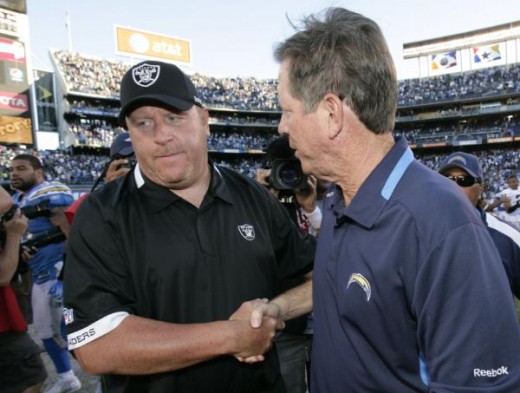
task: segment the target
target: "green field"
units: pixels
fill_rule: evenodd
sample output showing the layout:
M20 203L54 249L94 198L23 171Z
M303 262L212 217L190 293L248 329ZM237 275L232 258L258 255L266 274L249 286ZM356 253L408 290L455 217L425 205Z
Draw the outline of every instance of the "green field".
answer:
M516 306L517 315L519 320L520 323L520 300L515 298Z

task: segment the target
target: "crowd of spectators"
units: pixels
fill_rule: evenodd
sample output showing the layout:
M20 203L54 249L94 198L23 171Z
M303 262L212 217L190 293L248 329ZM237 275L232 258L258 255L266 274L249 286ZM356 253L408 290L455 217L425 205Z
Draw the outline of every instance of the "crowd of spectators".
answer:
M124 130L120 127L115 127L109 124L91 119L81 119L81 121L69 122L68 129L73 136L75 141L74 145L85 145L95 147L109 147L116 136Z
M85 94L107 97L119 98L119 84L122 77L131 64L118 61L110 61L100 58L82 55L67 51L54 51L53 56L58 67L61 71L60 74L71 91L78 92Z
M460 121L461 117L471 112L482 111L479 105L465 105L459 101L470 97L499 96L503 94L520 93L520 64L512 64L456 74L449 74L428 78L403 80L399 82L399 108L395 134L404 134L411 144L463 141L471 139L486 139L520 135L520 120L517 115L496 115L489 121L480 117L473 121ZM58 71L66 82L70 97L74 97L73 92L96 97L89 100L74 98L68 103L70 114L67 118L68 130L72 137L73 144L108 147L114 136L121 132L116 122L118 110L119 80L130 64L120 61L112 61L62 50L53 52ZM280 109L277 102L277 81L273 79L238 78L219 78L195 73L192 78L197 87L204 103L213 109L232 109L236 112L211 112L210 124L236 126L256 126L260 132L251 132L245 135L219 133L210 140L210 148L219 151L227 149L246 151L263 146L270 140L273 128L277 125L278 117L260 112L254 114L236 113L242 111L268 111L278 113ZM416 107L427 102L448 102L430 113ZM430 125L420 121L426 117L447 120ZM511 104L518 105L518 101L510 98ZM95 121L96 117L104 119Z
M53 179L70 185L94 183L101 173L105 164L109 161L108 153L100 150L95 153L78 153L71 150L39 151L25 150L4 147L0 152L0 169L3 181L8 181L8 170L11 160L16 154L29 152L38 156L44 165L47 179ZM506 179L511 174L520 175L520 148L512 149L494 149L483 151L470 151L479 157L485 174L485 185L484 198L490 199L506 186ZM217 155L212 158L215 163L234 169L254 179L256 169L265 166L265 156L261 154L248 155L236 154L236 158L224 157ZM437 170L441 162L447 154L429 154L422 150L414 152L417 158L433 170Z
M399 98L398 105L402 107L441 102L458 101L475 97L498 96L520 93L520 64L509 64L460 73L440 75L436 77L408 79L399 81ZM243 110L280 111L277 99L277 79L263 79L238 77L234 78L221 78L195 73L191 77L198 90L202 100L207 106ZM103 59L63 50L52 52L58 69L68 86L69 91L106 97L119 97L119 81L131 64L120 61Z
M397 135L404 135L410 143L414 144L419 143L442 142L451 143L458 141L473 139L490 139L516 136L520 136L520 117L517 113L512 115L495 117L480 117L461 121L459 117L452 120L447 120L441 123L424 124L410 123L397 123L394 132Z
M271 133L252 134L245 132L235 132L231 133L227 132L217 132L219 131L210 133L208 144L209 151L221 151L232 150L235 152L247 152L252 150L256 151L260 150L265 151L270 142L277 136Z
M241 78L219 78L195 73L191 78L198 90L200 97L205 104L212 107L230 108L238 110L280 111L277 100L277 81L273 79ZM120 61L112 61L62 50L53 52L52 54L58 67L59 72L64 78L70 92L117 98L119 97L119 83L125 71L129 68L131 64Z
M435 102L454 101L458 101L476 97L497 96L511 94L520 92L520 63L508 65L486 68L468 72L453 74L446 74L428 78L414 79L403 80L399 82L399 96L398 105L403 106L411 106Z
M46 180L56 180L69 185L78 184L90 184L94 183L103 170L105 164L108 160L108 155L88 154L74 154L70 151L66 150L40 151L34 151L30 149L11 148L3 147L0 151L0 170L3 183L9 181L8 170L11 160L18 154L27 153L36 155L41 161L45 169Z
M481 113L483 109L478 105L465 105L462 100L474 97L498 96L520 92L520 64L488 68L460 74L449 74L428 78L403 80L399 82L399 108L395 134L405 136L410 143L462 141L477 138L495 138L520 135L520 115L478 116L461 121L462 115L474 112ZM264 164L263 155L246 153L264 151L276 134L280 108L277 99L277 81L273 79L238 78L220 78L194 73L191 77L197 87L202 100L210 109L224 109L220 111L210 111L210 123L212 131L207 144L215 162L235 169L254 178L256 169ZM74 146L89 146L108 147L116 135L123 131L116 121L118 111L119 81L131 64L63 51L54 51L53 56L58 72L66 83L69 94L67 121L69 134L73 137ZM47 177L69 184L92 184L98 177L109 157L104 153L89 154L70 147L68 150L35 152L45 165ZM505 177L519 170L520 149L494 149L483 152L473 152L481 158L486 175L486 186L485 197L489 198L505 186ZM7 166L17 150L6 148L0 151L0 168L4 181L7 177ZM425 164L436 170L444 155L424 155L424 150L419 150L415 153ZM437 103L446 102L430 113L415 106L433 102ZM421 122L425 117L442 118L442 122ZM517 100L509 99L507 105L518 105ZM73 93L91 96L85 100Z

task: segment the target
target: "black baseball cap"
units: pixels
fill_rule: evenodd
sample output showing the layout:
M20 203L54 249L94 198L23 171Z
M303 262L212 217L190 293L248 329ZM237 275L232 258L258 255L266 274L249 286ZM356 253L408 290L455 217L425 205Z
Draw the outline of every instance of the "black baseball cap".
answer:
M202 102L197 96L197 91L192 81L175 65L168 63L156 61L144 61L133 66L126 72L121 81L120 92L121 109L119 115L119 120L120 124L125 125L125 117L140 106L149 105L155 105L164 106L182 111L187 111L194 105L202 106Z

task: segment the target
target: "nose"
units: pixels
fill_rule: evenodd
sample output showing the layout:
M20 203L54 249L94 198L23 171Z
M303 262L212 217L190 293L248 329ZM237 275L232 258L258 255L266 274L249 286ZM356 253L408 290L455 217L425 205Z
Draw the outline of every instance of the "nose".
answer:
M282 114L278 127L278 133L281 135L288 134L288 130L286 128L286 122L285 117L282 112Z
M158 118L155 123L154 132L154 140L157 144L161 145L165 145L173 139L173 131L170 126L168 126L162 118Z

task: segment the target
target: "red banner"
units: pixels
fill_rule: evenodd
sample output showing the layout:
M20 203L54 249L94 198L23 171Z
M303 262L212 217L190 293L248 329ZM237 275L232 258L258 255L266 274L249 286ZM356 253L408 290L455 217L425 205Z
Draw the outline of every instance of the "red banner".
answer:
M29 110L28 97L24 94L19 94L10 92L0 91L0 108L3 109L15 110L17 111L24 112Z

